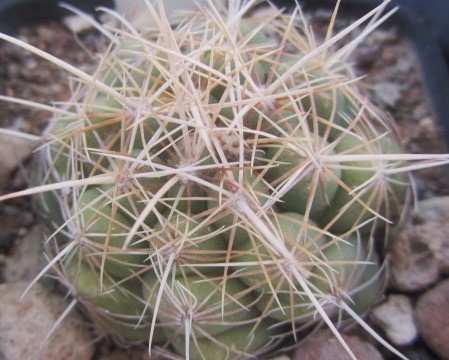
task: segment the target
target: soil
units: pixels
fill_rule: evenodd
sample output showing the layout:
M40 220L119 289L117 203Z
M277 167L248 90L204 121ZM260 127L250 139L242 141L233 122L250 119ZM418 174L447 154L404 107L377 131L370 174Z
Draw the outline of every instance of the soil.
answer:
M396 122L397 132L407 153L443 153L445 149L439 126L434 117L420 79L419 68L414 55L406 41L399 37L396 28L375 31L355 52L353 60L359 75L367 75L363 81L367 92ZM68 101L70 95L70 89L74 84L68 80L67 73L49 62L7 43L0 43L0 94L17 97L46 104ZM94 31L88 31L76 36L61 23L51 23L31 28L22 28L17 35L21 39L89 73L98 59L97 55L105 46L104 39ZM18 237L23 237L38 220L27 197L0 203L0 254L3 258L8 256L13 245ZM46 112L29 108L6 102L0 102L0 126L38 135L43 131L50 115ZM415 173L415 177L419 196L426 197L449 194L449 187L447 179L447 170L443 168L433 168ZM26 174L22 166L11 175L8 183L0 192L7 193L26 187ZM317 14L313 22L313 28L319 34L325 27L327 14ZM104 342L99 345L99 353L105 352L109 345ZM138 358L135 352L128 358Z

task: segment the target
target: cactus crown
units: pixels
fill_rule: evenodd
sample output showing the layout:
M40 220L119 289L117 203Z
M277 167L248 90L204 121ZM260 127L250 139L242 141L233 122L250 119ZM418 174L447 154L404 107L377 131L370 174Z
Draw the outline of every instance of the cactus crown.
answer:
M163 6L147 8L154 27L136 30L125 21L123 28L107 29L113 42L91 77L66 64L62 65L82 80L66 110L55 115L45 135L46 143L40 152L46 185L35 191L57 189L52 193L39 193L39 202L54 230L51 266L55 266L60 277L99 326L120 341L150 341L150 348L163 354L175 352L193 358L247 357L273 349L288 334L295 334L322 319L335 329L330 318L338 319L341 308L352 314L365 312L381 289L378 261L373 246L375 232L401 213L409 187L408 169L389 122L361 94L342 52L332 53L331 46L351 29L347 29L317 47L304 20L296 11L291 17L275 10L266 18L242 18L254 1L242 5L232 2L225 16L213 7L187 18L175 28L168 23Z

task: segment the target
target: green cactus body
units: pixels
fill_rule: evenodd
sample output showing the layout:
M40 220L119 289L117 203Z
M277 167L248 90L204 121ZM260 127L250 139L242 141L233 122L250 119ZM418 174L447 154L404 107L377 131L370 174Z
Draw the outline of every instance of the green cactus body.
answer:
M348 89L344 84L351 78L347 68L344 64L338 62L330 64L321 61L317 61L304 67L293 74L294 83L305 84L304 90L304 94L300 95L299 101L292 103L290 101L284 102L287 110L292 111L296 107L300 109L304 114L310 128L326 138L333 140L349 125L348 120L354 117L354 107L349 99L351 95L347 93ZM280 59L280 63L277 69L278 74L281 75L302 58L297 55L293 56L289 55ZM297 126L290 121L293 128ZM308 89L312 87L312 92Z
M247 243L251 235L251 229L244 224L244 220L240 218L236 211L232 206L232 200L228 207L225 199L214 199L212 193L207 202L208 208L211 211L215 209L220 209L223 205L223 210L214 218L213 227L220 231L221 235L227 245L231 240L237 247L242 243ZM223 186L231 191L235 191L238 195L243 190L238 188L248 189L255 197L246 200L251 201L250 206L262 206L267 199L262 195L266 192L266 188L262 180L254 173L248 170L244 172L243 184L236 184L236 178L240 175L237 173L233 173L234 179L227 179L219 172L214 178L219 186ZM220 200L225 202L220 205ZM229 181L223 182L224 178Z
M345 239L346 242L335 242L322 251L322 265L318 265L313 271L316 277L313 281L317 288L324 292L331 291L335 293L337 298L344 296L348 296L352 299L348 304L361 314L372 306L372 299L378 297L382 290L382 278L379 277L380 271L377 256L375 252L368 253L367 245L360 241L355 236L351 236Z
M349 305L356 311L361 314L367 311L373 304L373 299L378 298L383 288L383 284L377 257L374 251L369 255L366 246L363 242L357 241L356 236L352 235L342 241L328 242L317 255L308 279L309 285L317 299L324 300L323 294L334 293L336 298L349 297ZM275 294L266 291L257 307L274 321L280 322L293 321L299 324L303 324L313 320L316 310L310 303L306 294L300 287L293 289L279 289ZM325 310L331 315L336 314L338 307L329 304Z
M153 173L153 167L162 162L158 157L148 153L147 165L133 164L137 166L132 166L135 155L131 155L130 160L120 161L108 167L111 172L117 174L116 182L112 185L103 185L102 190L109 196L115 200L114 204L121 212L125 216L131 221L135 219L143 212L152 196L162 187L163 183L167 181L167 176L154 177L148 178L144 176L146 172ZM145 225L152 226L158 222L158 215L162 214L168 208L161 201L154 206L154 210L147 215L144 221ZM137 155L143 150L134 149L133 153Z
M292 288L292 282L296 286L294 278L289 274L288 278L284 275L289 271L283 269L284 272L280 271L283 266L282 259L277 258L272 249L268 249L264 244L260 243L253 244L250 240L242 244L235 244L236 255L233 261L247 264L247 271L242 277L242 281L250 287L254 287L258 293L271 291L270 285L277 292L286 292ZM273 223L278 225L281 238L292 254L296 255L304 270L313 268L313 258L328 239L323 234L313 229L317 226L311 221L305 222L302 215L295 213L284 213L275 219L272 215Z
M252 62L260 53L258 47L266 45L268 41L267 37L263 30L256 31L256 28L246 20L239 21L239 31L236 35L238 42L246 45L245 50L241 54L241 59L235 59L229 56L229 52L219 50L219 48L212 51L206 51L203 56L203 63L210 66L226 75L234 76L240 74L239 67L241 67L252 76L251 80L263 84L270 70L270 64L263 60ZM211 93L217 100L221 100L226 91L226 85L219 83L224 80L220 78L216 85L210 89ZM243 72L238 77L240 84L245 85L248 80ZM252 63L250 66L246 66L240 62ZM211 85L208 81L206 85Z
M85 246L87 252L100 263L104 256L104 271L120 278L125 278L131 272L143 267L146 258L145 251L148 245L142 242L132 241L126 252L123 248L127 232L131 225L130 221L117 209L114 210L113 206L103 202L99 197L100 192L93 189L89 189L81 195L78 200L79 216L81 223L81 236L84 236L91 241L90 246Z
M166 55L162 52L154 52L148 53L146 47L141 41L134 39L121 39L119 49L116 55L108 65L108 69L103 76L102 80L117 89L124 91L134 92L135 90L144 88L145 86L149 88L158 88L165 82L161 75L160 68L166 68Z
M386 162L367 159L342 162L342 179L344 186L339 187L332 201L325 210L324 215L319 221L321 225L332 224L331 229L337 233L343 233L354 228L354 224L362 224L370 219L376 219L378 215L386 212L385 208L390 207L390 216L394 216L397 208L396 204L405 202L406 192L403 184L407 183L407 174L394 175L388 178L383 178L379 169L390 167ZM390 150L397 151L399 148L391 138L386 137L375 141L370 138L361 139L358 135L350 134L341 137L335 148L336 153L348 155L368 155ZM363 231L369 231L373 227L369 225L364 227ZM379 181L370 181L377 177ZM384 195L379 198L379 194Z
M304 214L309 206L310 208L309 213L311 218L315 219L321 216L325 208L331 203L338 189L338 184L336 180L341 178L341 171L337 168L327 168L318 163L319 159L310 158L310 154L314 149L312 151L308 150L310 144L302 145L300 141L312 142L312 147L319 148L319 150L314 152L317 157L335 154L330 148L326 149L322 138L307 137L302 133L298 131L296 135L300 139L297 144L293 144L294 148L283 148L271 147L266 150L265 156L267 159L276 161L278 165L273 167L267 171L265 178L273 185L279 185L279 181L285 181L294 176L296 171L300 171L298 179L293 186L291 186L282 198L280 206L287 210Z
M221 333L219 337L203 338L199 338L189 342L189 354L191 359L205 360L210 358L219 359L232 358L230 359L245 358L251 358L254 354L262 350L270 350L271 336L269 329L270 321L262 322L254 331L252 325L244 325ZM187 356L185 337L181 336L173 337L172 344L175 350L183 356Z
M209 272L216 273L220 271L220 268L214 267L214 263L224 262L225 258L226 249L222 238L217 234L213 232L211 228L207 226L198 228L196 224L176 216L168 223L154 228L153 234L149 237L149 241L153 250L153 254L167 260L171 254L176 254L175 267L177 273L187 275L196 273Z
M143 337L149 336L149 327L147 323L145 326L137 326L136 320L140 318L144 312L145 308L145 304L140 301L141 297L141 289L138 282L130 281L118 285L117 280L108 275L101 279L98 271L89 264L80 259L75 252L64 264L64 271L74 290L81 299L82 302L88 304L87 311L94 311L99 318L99 322L105 331L126 340L133 341L137 341Z
M184 335L189 331L197 337L202 338L219 334L243 325L256 324L259 314L254 306L256 298L239 279L229 279L225 282L210 282L197 275L190 274L186 276L179 276L169 279L163 291L161 303L157 311L157 318L162 323L171 323L173 328L167 331L167 335L174 330L179 333ZM154 273L148 273L145 277L144 293L149 304L154 304L161 285L160 280Z
M278 339L291 335L295 328L312 325L327 316L335 317L337 302L353 300L352 307L361 313L370 306L381 286L374 277L379 265L366 265L366 246L402 208L408 189L408 176L397 157L401 150L375 108L362 98L348 66L331 58L332 47L323 52L308 43L307 24L296 27L279 11L266 23L259 19L241 20L241 13L231 9L226 20L217 19L217 12L200 12L177 27L171 27L164 17L148 24L150 29L116 31L117 43L105 53L93 78L82 85L67 110L72 114L57 116L47 131L48 144L42 149L46 183L60 182L53 198L38 197L53 229L58 229L54 250L63 282L69 286L101 330L125 341L149 342L156 354L179 354L193 359L216 358L238 359L261 355L273 348ZM356 245L346 245L345 240L357 238ZM330 312L319 304L334 304ZM311 58L298 67L305 55ZM357 279L348 273L362 274Z

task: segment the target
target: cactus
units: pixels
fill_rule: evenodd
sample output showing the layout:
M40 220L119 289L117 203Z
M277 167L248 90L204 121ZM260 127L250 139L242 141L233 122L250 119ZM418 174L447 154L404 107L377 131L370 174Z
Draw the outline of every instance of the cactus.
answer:
M388 222L399 217L406 202L410 181L403 155L390 125L383 120L383 114L362 96L349 66L331 51L336 36L318 47L311 42L307 24L276 11L267 19L243 18L249 6L237 6L232 0L226 15L213 8L196 14L175 28L169 26L163 7L147 7L155 27L138 31L129 27L113 30L113 42L92 78L66 64L62 65L82 80L68 107L54 116L44 136L46 140L40 151L42 174L37 201L53 231L50 264L100 329L120 342L150 342L150 351L161 354L177 354L195 359L210 358L244 358L273 351L281 341L323 320L340 336L333 325L349 307L359 314L367 310L382 292L382 274L374 246L377 234L387 232Z

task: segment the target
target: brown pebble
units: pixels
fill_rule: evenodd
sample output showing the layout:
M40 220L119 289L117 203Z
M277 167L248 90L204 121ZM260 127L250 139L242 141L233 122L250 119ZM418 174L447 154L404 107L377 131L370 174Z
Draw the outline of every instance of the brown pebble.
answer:
M61 296L52 293L38 283L34 284L24 298L20 300L29 282L20 282L0 284L0 297L2 304L0 308L0 359L5 360L88 360L92 359L94 352L93 342L92 338L75 311L71 312L59 325L53 333L46 339L55 324L66 309L68 304Z
M333 333L328 328L317 332L298 344L298 345L292 360L351 360L350 356L340 343ZM357 359L370 360L381 360L384 358L381 355L373 345L363 341L356 337L342 334L342 337L350 348Z
M449 360L449 280L446 280L424 294L419 298L416 308L416 314L418 330L422 338L427 345L444 360Z
M391 281L394 288L404 291L415 291L427 288L438 281L441 275L449 274L449 239L447 235L449 231L449 196L442 197L436 197L420 201L417 205L417 211L413 212L409 221L394 232L390 253L391 265Z

